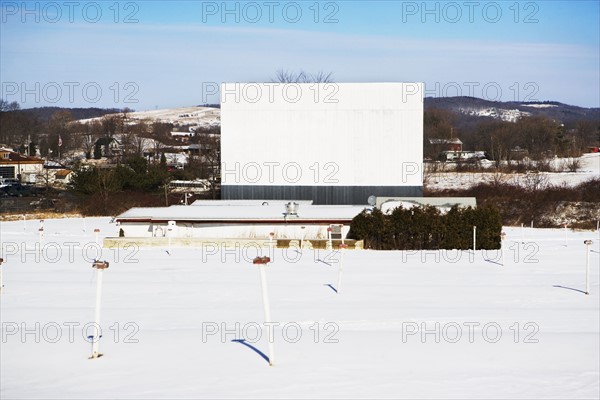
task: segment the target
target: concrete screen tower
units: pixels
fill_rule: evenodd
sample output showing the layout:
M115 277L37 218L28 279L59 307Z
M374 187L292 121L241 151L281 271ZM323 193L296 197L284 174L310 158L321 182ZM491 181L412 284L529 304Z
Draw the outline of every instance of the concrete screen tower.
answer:
M323 83L319 84L245 83L223 83L221 87L221 152L222 199L256 199L313 200L314 204L366 204L369 196L422 196L423 112L423 83Z

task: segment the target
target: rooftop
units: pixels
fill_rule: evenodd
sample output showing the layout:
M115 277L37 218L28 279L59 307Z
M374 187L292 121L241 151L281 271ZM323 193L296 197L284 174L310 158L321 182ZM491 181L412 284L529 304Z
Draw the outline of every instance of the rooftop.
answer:
M214 203L200 205L195 202L193 206L186 206L176 205L168 207L133 208L116 217L117 221L136 222L134 221L147 222L153 221L160 222L172 220L178 221L209 222L246 222L250 221L261 222L286 222L286 209L283 201L275 204L270 200L268 205L259 205L242 202L224 201L222 205L210 201L206 203ZM369 206L360 206L314 205L299 203L296 215L287 215L287 221L291 223L310 222L335 222L349 221Z
M44 160L39 158L27 156L10 150L5 148L1 148L0 153L2 153L2 156L0 156L0 164L13 164L17 163L30 164L43 164Z

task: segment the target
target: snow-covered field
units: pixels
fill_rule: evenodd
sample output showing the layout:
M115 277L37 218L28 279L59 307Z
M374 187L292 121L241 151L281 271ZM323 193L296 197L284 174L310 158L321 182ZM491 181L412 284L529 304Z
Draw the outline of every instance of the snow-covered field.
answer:
M542 172L538 174L501 174L493 172L458 172L450 170L446 171L431 173L426 175L426 186L430 189L436 190L449 189L465 189L480 183L498 181L502 182L528 186L543 183L554 185L558 185L565 184L569 186L574 186L591 179L600 177L600 153L587 153L580 157L581 166L577 172ZM567 159L557 159L551 161L551 166L555 168L559 167L568 161Z
M131 112L127 115L131 123L147 120L154 122L160 122L178 124L194 125L204 127L220 125L220 109L216 108L197 106L188 107L139 111ZM96 120L100 120L104 117L99 117L79 120L79 122L84 123L90 122ZM115 114L120 116L123 114Z
M523 117L529 116L532 114L527 112L516 109L506 109L491 107L493 108L473 108L459 109L460 112L467 115L483 117L492 117L492 118L510 122L515 122Z
M101 229L100 236L113 236L117 227L106 218L77 219L45 220L45 239L37 249L39 221L1 222L0 231L2 245L4 292L1 296L0 398L362 398L599 398L600 385L599 232L569 231L555 230L508 228L503 263L498 252L406 252L346 251L344 258L344 274L340 293L336 293L338 265L329 253L278 249L267 271L273 319L279 322L274 334L275 365L270 368L259 352L267 353L266 336L254 341L263 318L259 273L250 261L259 251L253 248L219 251L212 247L159 249L103 249L101 258L111 263L103 278L101 358L90 360L91 346L82 331L86 323L93 322L96 284L91 262L96 254L94 227ZM592 239L590 295L585 295L585 239Z

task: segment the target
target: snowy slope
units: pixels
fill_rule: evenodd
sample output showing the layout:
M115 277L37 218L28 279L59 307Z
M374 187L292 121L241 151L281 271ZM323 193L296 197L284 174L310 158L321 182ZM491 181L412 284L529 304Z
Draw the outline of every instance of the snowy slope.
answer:
M146 120L153 122L171 123L177 125L192 125L205 127L210 126L216 126L220 125L220 109L208 107L192 106L194 107L188 107L152 110L131 112L127 114L129 123L133 123ZM79 122L86 123L95 120L100 120L105 117L103 117L80 120ZM114 115L122 116L122 114L109 114Z
M95 274L88 259L94 257L94 228L101 228L101 236L112 235L118 230L107 218L89 219L78 219L45 221L45 237L38 260L32 250L38 239L38 224L30 220L0 223L5 291L1 301L0 398L9 398L380 398L598 398L600 374L598 232L568 232L568 247L562 230L508 228L504 266L496 252L478 252L471 260L469 252L400 252L348 251L345 255L342 291L337 295L328 285L337 286L337 263L325 252L277 251L267 272L273 318L282 324L275 332L276 365L272 367L253 349L233 340L256 336L255 324L263 322L258 270L249 262L258 250L252 249L215 253L213 248L173 248L170 256L164 249L122 249L118 252L104 250L101 257L112 263L104 275L101 358L88 361L92 346L82 338L82 326L94 318ZM591 295L581 293L585 286L585 239L593 239ZM218 334L203 336L203 328L231 329L223 338ZM264 336L252 345L266 354L268 350ZM34 332L22 337L24 328L40 334L37 343ZM431 329L425 336L414 330ZM69 338L69 322L73 328L73 339ZM288 323L285 337L281 327Z
M526 116L530 116L531 114L527 112L521 111L517 109L488 108L487 108L460 108L458 111L461 113L472 116L485 117L492 117L492 118L510 122L515 122L521 118Z

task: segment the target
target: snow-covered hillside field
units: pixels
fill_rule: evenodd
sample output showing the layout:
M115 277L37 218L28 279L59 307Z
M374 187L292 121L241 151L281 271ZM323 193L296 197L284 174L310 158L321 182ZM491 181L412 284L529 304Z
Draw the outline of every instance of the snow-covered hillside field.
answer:
M574 186L591 179L600 177L600 153L587 153L579 158L581 166L576 172L541 172L538 174L528 174L510 173L500 174L493 172L458 172L451 170L451 163L447 171L431 173L425 175L425 184L427 188L435 190L450 189L465 189L483 182L495 182L514 183L520 185L530 185L534 180L537 184L542 178L547 184L558 185L565 184L569 186ZM567 159L562 159L558 158L551 161L551 167L558 168L569 160Z
M131 112L127 114L130 123L145 121L202 126L200 127L216 126L220 125L220 109L216 108L197 106L179 108L163 109L141 111ZM103 117L78 120L83 123L90 122L96 120L101 120L105 117ZM122 114L109 114L112 115L122 116Z
M346 251L341 291L337 294L338 265L329 253L278 249L267 272L273 319L279 322L274 335L275 363L271 368L259 352L267 353L266 336L258 337L256 326L264 321L258 269L250 261L259 251L253 248L219 251L214 247L159 249L103 249L100 258L111 263L103 278L101 358L90 360L91 344L84 338L83 327L94 320L96 276L90 260L96 256L94 228L100 228L100 238L114 235L118 229L105 218L46 220L43 241L37 250L39 221L1 222L0 230L2 245L4 292L1 296L0 398L362 398L599 398L600 306L598 231L569 231L555 230L508 228L503 263L498 252L406 252ZM585 239L592 239L590 295L585 295Z

